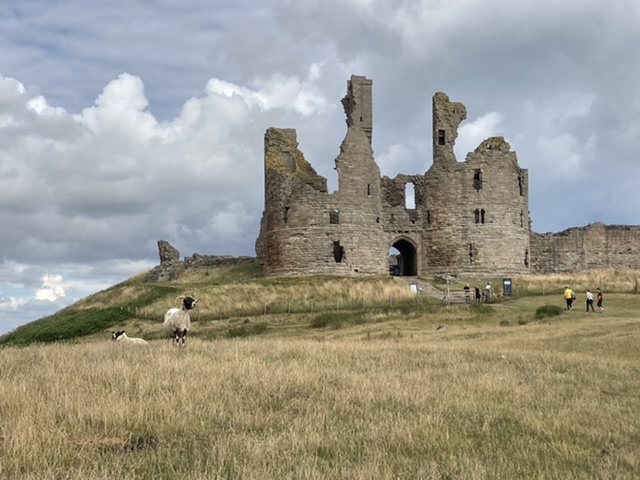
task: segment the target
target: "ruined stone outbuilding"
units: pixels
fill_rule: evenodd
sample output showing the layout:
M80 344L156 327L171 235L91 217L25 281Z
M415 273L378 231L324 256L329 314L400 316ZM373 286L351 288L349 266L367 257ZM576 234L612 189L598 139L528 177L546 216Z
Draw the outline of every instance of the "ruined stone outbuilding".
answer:
M265 135L265 206L255 252L267 276L323 274L336 275L389 274L389 251L393 247L399 251L397 271L400 275L447 274L489 275L502 274L524 274L530 271L530 224L528 204L528 171L518 166L516 154L501 136L486 139L462 163L456 160L453 149L459 123L467 117L464 104L450 101L446 94L437 92L433 98L433 123L432 128L433 162L424 175L399 175L394 178L382 177L372 149L373 122L372 101L372 81L362 76L352 76L342 102L346 115L347 132L335 162L338 178L338 191L328 192L326 179L318 175L299 150L295 130L270 128ZM407 202L407 193L413 190L413 202Z

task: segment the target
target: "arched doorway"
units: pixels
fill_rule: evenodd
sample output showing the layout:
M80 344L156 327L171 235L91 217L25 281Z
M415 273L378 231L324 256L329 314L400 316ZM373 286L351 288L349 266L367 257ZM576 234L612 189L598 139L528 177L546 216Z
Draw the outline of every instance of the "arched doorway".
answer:
M395 257L395 262L392 258L390 262L390 274L401 276L417 276L417 253L415 245L409 240L405 238L401 238L392 243L389 252L390 257Z

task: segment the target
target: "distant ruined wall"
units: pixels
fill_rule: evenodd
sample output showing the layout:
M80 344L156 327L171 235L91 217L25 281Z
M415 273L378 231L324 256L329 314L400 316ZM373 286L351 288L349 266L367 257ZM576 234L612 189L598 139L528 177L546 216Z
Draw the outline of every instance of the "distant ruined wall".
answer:
M574 227L558 233L548 233L542 234L532 233L531 238L532 260L532 273L570 273L582 271L607 269L626 270L640 270L640 226L605 225L601 223L594 223L583 227Z
M160 283L170 281L176 278L187 269L208 268L220 268L246 264L256 264L257 260L255 257L243 256L238 257L230 256L224 256L202 255L195 253L190 257L186 257L181 262L179 251L168 242L161 239L158 243L158 249L161 263L148 272L146 279L147 283Z

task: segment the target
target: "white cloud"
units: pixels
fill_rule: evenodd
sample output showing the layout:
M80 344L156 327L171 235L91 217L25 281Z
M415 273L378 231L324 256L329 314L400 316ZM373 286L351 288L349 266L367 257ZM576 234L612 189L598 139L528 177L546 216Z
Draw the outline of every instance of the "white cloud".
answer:
M61 297L65 297L65 291L62 285L63 279L61 275L57 274L45 274L42 278L42 287L35 292L35 299L40 300L47 300L52 302Z
M490 137L499 136L502 129L502 115L498 112L490 112L470 122L465 122L460 125L458 132L458 136L454 148L455 153L458 161L463 161L468 153L474 151L480 144L484 140Z

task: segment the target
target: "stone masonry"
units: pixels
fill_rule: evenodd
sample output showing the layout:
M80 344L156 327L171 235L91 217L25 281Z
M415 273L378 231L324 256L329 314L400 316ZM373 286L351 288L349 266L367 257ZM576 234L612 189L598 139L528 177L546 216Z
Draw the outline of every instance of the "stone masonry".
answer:
M147 278L151 282L172 280L187 268L212 268L257 262L262 264L265 276L384 274L450 276L507 276L513 274L571 272L602 269L640 269L640 226L609 226L597 223L556 233L532 233L528 204L528 170L519 167L516 155L502 136L485 139L462 163L456 159L453 149L460 123L467 118L466 108L462 103L450 101L446 94L438 92L432 98L432 164L424 174L382 177L372 150L373 121L371 80L354 74L347 83L347 92L342 102L346 117L347 131L335 162L338 179L338 191L329 193L326 178L317 174L298 147L296 130L271 128L264 134L265 205L255 246L257 258L197 255L180 260L178 251L167 242L158 241L160 265L150 271ZM388 255L393 247L400 253L395 256Z
M453 102L442 92L433 96L433 164L424 175L399 175L394 178L381 177L371 146L373 117L372 112L372 81L362 76L352 76L347 86L347 93L342 102L346 115L347 132L335 162L338 175L338 191L328 193L326 179L318 175L299 150L295 129L268 129L265 135L265 208L256 245L257 256L268 276L311 274L349 275L389 273L388 257L391 246L398 250L398 273L402 275L464 273L480 275L527 273L530 267L530 248L527 171L518 166L516 155L501 136L487 139L461 163L456 160L453 150L458 126L466 117L466 109L461 103ZM408 207L406 195L409 183L413 188L414 201Z
M403 275L441 275L500 276L515 274L565 272L605 268L640 269L640 227L593 225L557 233L540 234L532 232L528 204L528 170L519 167L516 154L502 136L485 139L462 163L456 159L453 148L460 123L466 119L466 107L461 103L452 101L441 91L433 96L432 127L433 162L424 175L398 175L394 178L381 177L371 146L373 130L372 80L354 74L347 84L347 93L342 102L346 116L347 131L334 165L338 173L338 191L328 192L326 179L318 175L299 149L295 129L270 129L266 130L264 143L265 205L256 246L257 257L267 276L326 274L335 275L384 274L390 270L389 253L392 246L399 252L396 273ZM414 202L407 202L407 195L412 189Z

